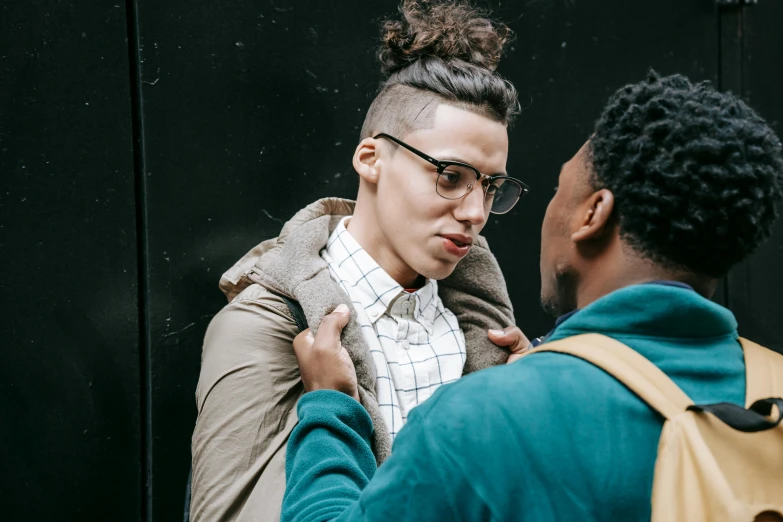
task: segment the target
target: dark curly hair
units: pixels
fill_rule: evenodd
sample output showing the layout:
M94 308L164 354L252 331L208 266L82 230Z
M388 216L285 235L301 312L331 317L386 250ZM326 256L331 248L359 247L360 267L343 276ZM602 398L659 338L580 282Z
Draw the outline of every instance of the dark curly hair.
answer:
M491 20L487 11L475 7L466 0L404 0L400 6L401 20L386 20L382 27L382 44L378 52L382 75L386 78L368 112L361 133L362 139L380 131L401 136L413 130L428 127L432 122L438 104L445 103L475 112L508 125L519 111L517 91L511 84L495 72L506 45L512 37L512 31L502 23Z
M780 140L760 116L734 95L717 91L707 82L693 84L682 75L663 77L651 70L646 81L625 86L613 94L595 126L594 134L589 141L588 152L593 171L591 182L595 189L606 188L613 192L621 236L639 253L659 264L717 278L725 275L732 266L746 257L769 235L777 215L776 204L781 198L781 180L783 165Z

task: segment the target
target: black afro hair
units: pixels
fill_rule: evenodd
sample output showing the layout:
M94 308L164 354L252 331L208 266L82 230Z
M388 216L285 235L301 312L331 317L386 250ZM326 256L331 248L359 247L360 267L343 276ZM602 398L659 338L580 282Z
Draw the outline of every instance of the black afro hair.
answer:
M776 203L780 200L783 163L780 140L762 118L740 99L730 93L720 93L707 82L693 84L682 75L663 77L652 71L646 81L625 86L612 95L597 123L588 148L594 187L611 189L615 197L615 210L623 239L644 256L660 264L714 277L723 277L732 266L746 257L767 237L777 216Z

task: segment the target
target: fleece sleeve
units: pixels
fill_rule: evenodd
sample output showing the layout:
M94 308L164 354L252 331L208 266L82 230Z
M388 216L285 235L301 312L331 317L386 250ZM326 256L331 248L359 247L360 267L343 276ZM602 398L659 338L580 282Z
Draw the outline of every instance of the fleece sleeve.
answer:
M480 519L489 514L477 495L465 494L467 483L452 450L442 451L449 443L438 430L432 430L427 414L430 408L419 407L412 412L407 424L396 439L392 455L377 471L370 445L372 426L369 416L359 403L341 392L318 391L305 394L298 406L299 424L294 430L288 444L286 467L287 485L283 505L282 521L301 522L334 520L399 521Z

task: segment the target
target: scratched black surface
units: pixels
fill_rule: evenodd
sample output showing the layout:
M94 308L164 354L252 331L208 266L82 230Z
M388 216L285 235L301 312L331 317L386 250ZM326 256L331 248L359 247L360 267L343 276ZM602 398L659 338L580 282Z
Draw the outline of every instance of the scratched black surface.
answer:
M216 285L220 274L253 245L277 234L283 222L308 203L325 196L353 197L358 183L349 165L359 128L379 78L373 55L379 18L395 10L396 1L368 2L309 1L296 3L235 1L194 7L192 2L139 0L139 21L142 49L143 104L149 226L152 396L153 508L154 517L168 519L181 505L174 485L183 482L195 409L193 395L198 371L201 340L210 318L225 302ZM652 3L582 2L503 2L497 12L519 35L501 69L519 88L525 109L512 133L509 169L531 185L534 193L512 213L489 223L486 233L507 275L519 322L533 336L546 332L553 322L538 309L538 263L539 225L559 168L583 143L609 92L628 82L640 80L651 65L664 73L683 72L697 79L717 79L716 13L711 3L670 0Z
M0 287L0 333L0 495L4 520L138 521L142 513L136 235L128 55L124 6L111 1L5 1L0 4Z
M734 72L738 79L733 82L735 90L739 88L744 98L768 121L779 137L783 135L783 105L780 100L780 93L783 86L783 45L778 37L780 24L783 20L783 2L767 1L741 11L738 21L734 13L735 31L743 36L740 47L741 65ZM731 275L729 289L730 306L739 321L741 334L783 353L783 323L780 319L781 315L780 297L783 284L783 220L779 219L773 230L772 237L746 262L738 266ZM778 209L783 213L783 205Z
M358 183L349 163L360 126L379 79L373 55L381 17L395 10L396 1L231 1L220 3L130 1L138 10L137 26L126 27L125 3L6 0L0 7L0 257L7 276L2 279L4 348L0 368L0 396L4 502L29 520L177 520L181 516L202 340L208 322L226 301L216 286L221 273L256 243L276 235L284 221L306 204L324 196L353 197ZM723 19L741 22L739 36L730 39L712 0L640 2L527 0L490 3L518 34L500 70L518 86L524 110L512 131L509 170L532 186L532 194L510 214L492 220L484 231L506 273L519 324L530 336L546 333L553 321L538 310L539 225L560 167L582 145L609 93L625 83L642 79L649 67L715 81L740 90L780 131L781 41L772 38L782 14L780 2L761 2L742 16L724 11ZM778 227L774 240L730 278L729 299L748 335L767 343L778 339L781 233ZM135 87L125 39L138 30L139 40L140 103L135 122L144 144L139 199L134 199L131 87ZM148 238L142 274L148 280L149 358L140 362L137 260L137 238ZM148 458L151 463L148 492L141 473ZM136 232L136 203L147 220Z
M149 223L149 251L152 402L152 511L154 520L171 520L180 510L189 461L190 437L195 419L195 393L203 335L210 319L226 301L217 286L220 274L259 241L276 236L284 221L310 202L322 196L353 196L358 182L349 172L351 155L367 104L367 97L377 83L372 51L376 31L374 20L394 2L242 2L195 4L186 1L158 2L140 0L139 17L147 193L146 200Z

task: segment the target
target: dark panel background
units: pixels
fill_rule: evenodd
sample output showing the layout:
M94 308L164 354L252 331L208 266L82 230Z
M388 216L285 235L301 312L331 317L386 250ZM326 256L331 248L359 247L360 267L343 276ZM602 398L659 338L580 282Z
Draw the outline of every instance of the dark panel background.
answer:
M138 521L142 510L137 285L135 201L125 8L113 1L3 1L0 7L0 256L2 271L0 282L2 348L0 352L0 486L3 520L52 521L56 520L111 521Z
M741 89L743 96L771 125L779 137L783 135L783 47L780 37L780 29L783 22L783 1L761 1L751 8L727 14L733 17L731 29L736 27L735 34L741 35L738 44L741 59L734 90ZM779 219L768 242L751 258L737 267L731 274L729 292L730 307L738 319L741 334L783 353L783 322L781 316L780 298L783 287L783 220ZM783 213L783 204L778 209Z
M396 10L397 0L367 3L330 1L264 2L241 1L195 8L191 2L139 0L139 15L149 248L152 404L152 515L166 521L181 509L180 487L188 468L189 440L195 416L193 392L197 379L203 333L211 317L226 302L215 286L220 274L257 242L276 236L284 221L304 205L324 196L354 197L358 181L349 163L363 118L380 79L374 56L380 19ZM492 220L485 231L506 273L519 324L531 335L545 334L553 322L538 309L539 227L561 164L575 153L588 136L609 92L626 83L642 79L651 66L663 73L682 72L696 79L718 80L717 12L712 0L615 3L605 0L589 2L553 1L492 2L498 16L510 22L518 37L500 70L518 87L525 109L511 133L510 171L530 184L534 193L512 213Z
M221 3L139 0L117 3L104 1L6 0L0 7L0 254L6 276L0 280L3 302L0 329L5 335L0 364L0 456L4 512L31 520L177 520L181 517L203 334L209 321L226 301L216 286L221 273L256 243L276 235L285 220L303 206L323 196L354 197L358 181L349 163L363 118L380 79L374 56L380 18L393 13L398 1L237 0ZM518 322L529 335L543 335L553 324L538 308L539 227L560 167L584 142L609 94L623 84L643 79L650 66L665 74L679 72L743 93L780 133L783 48L776 37L783 14L781 1L765 0L747 10L717 10L714 0L611 1L514 0L488 2L518 35L500 69L517 86L524 109L511 133L509 171L527 182L534 192L509 215L492 218L485 231L507 276ZM778 347L783 230L778 226L772 241L729 277L728 296L746 335Z
M354 197L358 179L348 171L369 95L377 84L372 45L377 32L373 20L385 11L394 10L395 2L347 2L341 1L273 2L237 1L196 5L184 0L164 2L140 0L138 11L141 59L149 255L152 409L152 519L171 520L182 508L182 495L189 466L191 434L196 414L194 392L198 376L202 338L210 319L227 302L217 287L219 276L256 243L277 235L284 221L305 205L323 196Z
M504 20L514 21L511 26L517 34L517 40L500 68L518 89L524 110L510 133L510 153L508 169L531 186L531 194L508 215L493 218L485 232L506 276L518 323L528 335L541 336L549 330L554 322L539 309L539 280L540 225L547 205L553 194L561 165L572 157L587 139L609 95L623 84L643 80L651 67L663 74L683 73L695 80L718 80L718 49L716 8L712 1L693 1L621 2L603 0L586 2L558 1L532 1L503 2L496 13Z

